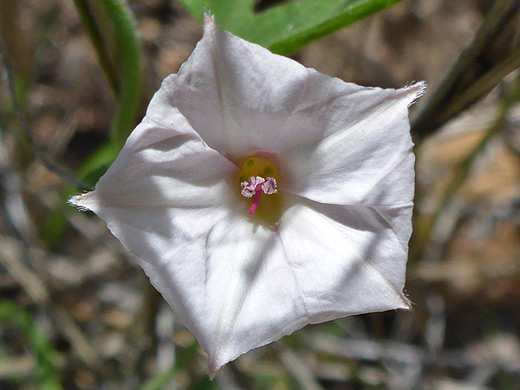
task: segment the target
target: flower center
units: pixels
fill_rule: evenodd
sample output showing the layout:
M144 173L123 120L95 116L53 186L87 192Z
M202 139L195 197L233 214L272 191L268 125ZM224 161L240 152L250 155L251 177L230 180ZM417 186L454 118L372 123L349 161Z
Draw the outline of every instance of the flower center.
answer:
M261 194L271 195L277 193L277 183L274 177L276 170L273 164L267 159L260 157L251 157L244 162L241 173L239 178L241 187L242 188L241 193L244 197L253 198L251 206L249 210L249 215L253 216L258 207L260 202Z

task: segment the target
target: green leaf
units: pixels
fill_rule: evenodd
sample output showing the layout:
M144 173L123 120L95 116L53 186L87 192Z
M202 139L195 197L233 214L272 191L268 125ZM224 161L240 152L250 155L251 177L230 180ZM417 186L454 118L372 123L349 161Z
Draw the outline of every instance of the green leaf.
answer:
M260 13L253 12L254 0L180 0L190 12L201 22L205 11L213 14L219 27L226 30L251 42L257 43L277 53L288 54L298 49L312 41L353 23L403 0L300 0L286 3L272 7Z

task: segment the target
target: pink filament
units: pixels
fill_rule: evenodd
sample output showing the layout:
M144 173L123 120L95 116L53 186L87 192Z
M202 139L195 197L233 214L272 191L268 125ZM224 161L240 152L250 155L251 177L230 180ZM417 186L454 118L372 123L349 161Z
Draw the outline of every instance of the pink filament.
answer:
M255 194L249 211L249 215L252 216L255 212L259 204L262 191L262 184L258 184L255 189Z

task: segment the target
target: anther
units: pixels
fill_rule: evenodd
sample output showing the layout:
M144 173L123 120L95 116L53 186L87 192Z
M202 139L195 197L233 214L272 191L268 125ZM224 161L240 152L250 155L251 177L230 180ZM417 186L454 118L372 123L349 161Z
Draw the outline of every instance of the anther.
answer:
M276 180L272 177L268 177L265 179L259 176L251 176L247 182L245 181L241 183L242 190L241 193L244 197L254 197L249 211L249 216L253 216L259 204L262 192L267 195L275 194L277 190Z

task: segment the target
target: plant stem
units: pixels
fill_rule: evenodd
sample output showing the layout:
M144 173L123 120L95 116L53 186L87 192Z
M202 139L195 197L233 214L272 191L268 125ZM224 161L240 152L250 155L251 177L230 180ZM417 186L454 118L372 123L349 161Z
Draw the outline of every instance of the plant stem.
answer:
M412 128L416 143L432 134L449 120L462 112L490 91L511 71L520 66L518 46L511 37L517 33L520 4L517 0L498 0L486 16L471 42L460 55L448 73L426 103L420 110L413 121Z
M87 0L73 0L83 25L86 30L92 44L93 45L104 73L113 92L116 97L119 95L119 83L115 68L111 62L108 53L108 49L104 43L101 32L98 28L93 14L90 8Z
M103 0L102 3L110 18L115 28L115 35L118 52L120 79L120 86L118 96L118 106L112 126L111 131L111 139L117 146L122 147L127 137L135 125L137 117L140 98L141 86L141 79L139 55L139 45L137 37L134 19L130 11L123 1L119 0Z
M119 149L123 146L127 137L135 125L137 119L141 88L141 79L139 55L139 48L134 19L129 9L123 0L74 0L76 7L95 49L102 68L109 83L116 96L118 106L111 127L111 142ZM110 46L107 41L108 35L102 33L107 29L115 36L115 56L111 57ZM110 28L104 24L96 14L95 10L99 10L106 14L111 24Z

